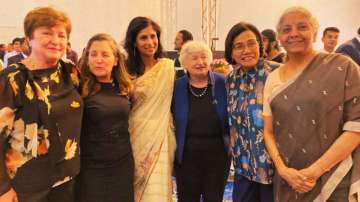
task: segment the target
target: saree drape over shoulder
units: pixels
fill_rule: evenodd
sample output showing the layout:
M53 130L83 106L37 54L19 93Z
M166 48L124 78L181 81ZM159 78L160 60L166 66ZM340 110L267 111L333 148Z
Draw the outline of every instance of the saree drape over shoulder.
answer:
M173 127L172 116L170 110L175 74L172 60L166 59L160 59L156 65L143 75L135 80L135 89L132 106L129 118L129 129L135 164L135 178L134 183L135 201L158 202L164 202L171 201L172 193L172 186L171 178L174 155L176 144Z
M308 66L298 75L281 86L274 89L268 89L270 106L273 119L273 126L276 142L282 158L287 166L297 169L302 169L308 167L323 155L341 134L345 131L349 131L360 132L360 71L358 66L353 62L345 57L335 54L318 54ZM308 202L313 201L317 202L334 201L359 201L360 193L360 149L358 146L350 156L335 166L328 172L319 178L313 190L304 194L299 194L292 190L288 184L277 175L274 180L275 200L283 202L295 201ZM274 74L280 73L275 70Z

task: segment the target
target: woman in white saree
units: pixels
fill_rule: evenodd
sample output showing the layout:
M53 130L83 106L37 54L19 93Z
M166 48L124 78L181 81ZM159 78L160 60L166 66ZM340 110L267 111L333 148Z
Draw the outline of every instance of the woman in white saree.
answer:
M136 17L129 24L125 40L125 48L128 53L127 65L130 71L136 78L134 81L135 88L132 97L132 107L129 119L129 129L135 164L135 176L134 183L135 201L158 202L172 201L172 184L171 180L172 168L176 143L172 123L172 118L170 110L175 74L173 61L165 58L161 58L162 52L162 47L160 41L160 27L155 22L148 18L144 17Z

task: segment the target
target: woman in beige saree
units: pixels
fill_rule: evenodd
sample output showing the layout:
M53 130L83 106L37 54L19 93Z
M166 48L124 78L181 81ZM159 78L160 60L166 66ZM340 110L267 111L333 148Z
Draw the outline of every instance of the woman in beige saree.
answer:
M134 83L135 89L132 98L132 108L129 117L129 129L135 164L135 176L134 183L135 201L156 202L163 202L172 201L172 183L171 178L174 155L176 144L172 123L172 118L170 110L175 74L173 61L161 57L162 49L160 42L160 28L153 20L143 17L136 17L130 23L127 32L125 42L125 48L129 54L127 64L131 73L136 76Z
M308 10L301 7L294 7L286 10L280 19L278 25L279 39L287 52L287 59L285 63L269 75L264 90L264 138L269 153L277 169L274 181L274 193L275 201L284 202L322 202L329 201L334 202L359 201L360 195L360 68L352 61L342 55L318 53L312 48L318 27L317 21Z

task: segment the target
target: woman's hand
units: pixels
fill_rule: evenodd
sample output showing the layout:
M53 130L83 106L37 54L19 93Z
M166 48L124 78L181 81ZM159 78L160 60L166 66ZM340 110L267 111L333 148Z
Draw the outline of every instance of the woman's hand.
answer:
M211 64L211 70L215 72L220 73L226 76L227 75L231 72L231 69L229 65L226 61L227 60L221 59L215 59Z
M211 64L211 67L216 68L216 67L220 67L229 65L229 63L224 59L214 59Z
M326 170L324 170L319 167L316 167L314 164L304 169L300 170L300 174L301 173L309 179L316 182L318 179L319 178L322 176L325 171Z
M311 190L315 186L316 182L299 171L295 169L286 167L282 167L284 168L278 169L278 171L280 176L297 192L301 193L305 193Z
M13 191L15 190L11 188L9 191L4 194L0 196L0 202L18 202L17 196L15 191Z

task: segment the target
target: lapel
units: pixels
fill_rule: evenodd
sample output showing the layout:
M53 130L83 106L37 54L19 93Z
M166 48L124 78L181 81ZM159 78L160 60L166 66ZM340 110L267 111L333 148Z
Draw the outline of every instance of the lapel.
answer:
M176 105L179 111L183 112L185 116L184 118L185 122L185 127L187 124L189 109L188 87L188 84L189 80L188 75L185 75L184 77L179 80L178 86L174 102ZM225 104L224 103L220 103L224 96L225 92L221 92L226 90L222 88L222 87L221 83L215 85L217 78L217 74L216 76L213 72L209 71L209 84L211 85L212 99L212 104L214 104L216 109L216 111L221 121L223 122L226 117L224 117L224 111L225 110L220 107Z
M187 75L183 75L185 76L180 80L179 85L178 91L178 95L176 99L177 105L178 106L181 108L178 110L184 112L185 116L185 127L187 124L188 114L189 110L188 85L188 77Z
M214 73L210 71L209 72L209 81L211 86L212 92L212 104L214 104L216 108L216 111L222 123L223 123L225 118L224 115L224 110L221 106L225 105L223 104L225 103L220 103L225 95L224 94L225 89L222 88L222 83L221 85L220 81L222 81L217 78L218 76ZM216 82L218 79L219 81L219 83L217 85Z

